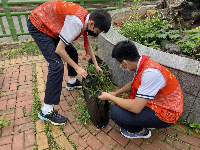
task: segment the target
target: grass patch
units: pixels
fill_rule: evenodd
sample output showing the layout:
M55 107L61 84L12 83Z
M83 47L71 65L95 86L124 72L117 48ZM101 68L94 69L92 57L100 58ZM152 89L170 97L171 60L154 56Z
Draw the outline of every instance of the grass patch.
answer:
M19 44L13 45L12 47L12 45L8 47L8 50L5 50L0 53L4 56L5 56L10 59L13 58L20 56L28 56L32 55L35 56L40 54L40 50L34 41L27 41L29 40L26 41Z

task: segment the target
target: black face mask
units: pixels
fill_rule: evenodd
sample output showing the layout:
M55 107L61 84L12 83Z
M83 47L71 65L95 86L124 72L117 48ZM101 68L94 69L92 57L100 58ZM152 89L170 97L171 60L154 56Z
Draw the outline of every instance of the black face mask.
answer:
M94 31L88 30L87 31L88 35L96 37L100 34L98 34L94 33Z

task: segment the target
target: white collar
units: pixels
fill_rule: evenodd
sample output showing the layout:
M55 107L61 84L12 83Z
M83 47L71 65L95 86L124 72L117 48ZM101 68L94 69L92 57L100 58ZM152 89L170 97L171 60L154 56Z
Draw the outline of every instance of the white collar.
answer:
M136 74L137 72L139 67L142 57L141 55L137 65Z
M86 18L85 23L84 30L88 29L87 28L87 26L90 14L88 14Z

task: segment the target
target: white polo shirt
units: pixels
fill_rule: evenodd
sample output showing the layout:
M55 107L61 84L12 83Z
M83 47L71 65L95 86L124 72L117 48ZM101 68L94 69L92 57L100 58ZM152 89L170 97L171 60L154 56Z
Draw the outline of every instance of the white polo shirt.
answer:
M153 100L158 91L164 87L166 83L166 82L165 78L160 70L152 68L148 68L142 73L141 80L141 85L140 85L136 94L136 97L144 98L146 99ZM137 73L140 62L142 58L141 56L138 62L136 73Z
M64 43L68 45L70 43L80 34L83 27L83 25L81 21L77 16L73 15L69 15L71 14L67 15L66 14L64 24L61 30L59 37ZM89 19L90 14L88 14L86 18L84 29L85 30L86 30L88 21Z

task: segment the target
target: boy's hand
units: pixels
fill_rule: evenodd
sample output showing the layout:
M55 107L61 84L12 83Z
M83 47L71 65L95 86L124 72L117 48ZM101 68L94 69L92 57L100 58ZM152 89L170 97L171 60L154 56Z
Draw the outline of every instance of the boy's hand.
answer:
M100 96L98 98L104 101L105 100L109 100L109 97L112 95L106 92L102 92Z
M118 95L115 93L117 92L110 92L108 93L114 96Z
M87 75L87 70L86 72L83 68L79 67L74 71L76 71L78 75L83 76L81 77L86 78L88 74Z
M97 72L99 73L99 72L103 73L103 71L98 65L95 67Z

